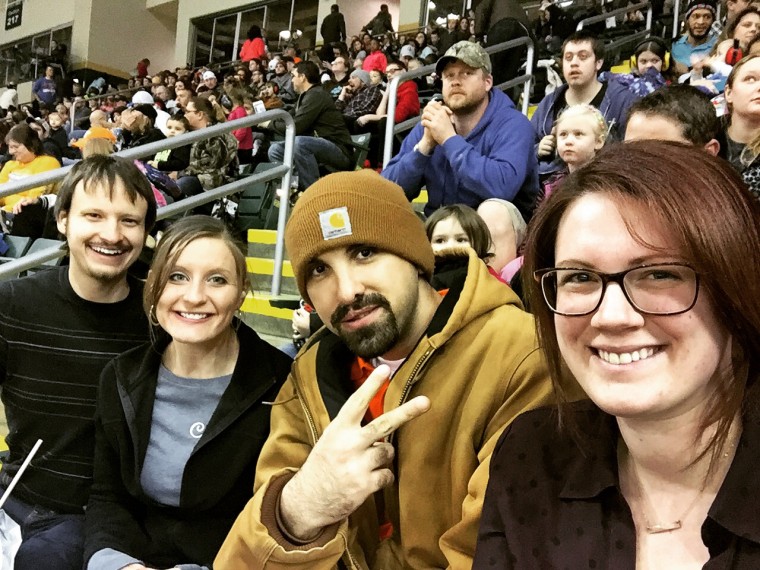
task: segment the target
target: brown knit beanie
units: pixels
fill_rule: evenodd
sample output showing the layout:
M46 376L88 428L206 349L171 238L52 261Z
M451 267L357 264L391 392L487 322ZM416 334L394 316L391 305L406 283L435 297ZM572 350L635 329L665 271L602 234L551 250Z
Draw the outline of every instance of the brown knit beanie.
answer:
M370 169L364 169L359 171L335 173L322 178L307 189L297 202L286 227L285 242L300 293L306 301L310 302L306 291L308 263L328 250L359 244L375 247L403 258L419 268L429 281L432 276L434 265L434 256L422 222L416 214L401 188Z

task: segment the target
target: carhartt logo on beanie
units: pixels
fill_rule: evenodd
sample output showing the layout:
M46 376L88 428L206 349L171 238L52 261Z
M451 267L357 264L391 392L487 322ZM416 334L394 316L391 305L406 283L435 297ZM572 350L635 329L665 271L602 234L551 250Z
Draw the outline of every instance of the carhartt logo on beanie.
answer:
M300 293L305 300L310 301L306 290L308 264L326 251L353 245L367 245L396 255L415 265L427 279L431 279L434 266L434 256L422 222L416 214L401 188L370 169L364 169L359 171L335 173L322 178L306 190L297 202L286 228L285 243Z

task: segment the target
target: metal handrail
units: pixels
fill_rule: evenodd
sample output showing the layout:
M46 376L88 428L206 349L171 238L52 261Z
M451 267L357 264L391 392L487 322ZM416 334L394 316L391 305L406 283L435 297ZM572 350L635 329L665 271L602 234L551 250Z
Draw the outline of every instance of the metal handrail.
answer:
M485 50L489 55L523 45L527 45L526 73L505 82L499 85L495 86L503 91L510 88L524 83L522 107L521 112L527 116L529 107L530 92L531 82L533 78L533 69L535 48L532 39L528 36L515 39L488 47Z
M393 77L388 87L389 91L386 119L386 125L383 160L383 164L387 165L391 158L394 135L414 126L421 118L415 117L402 122L398 125L395 124L396 97L399 83L403 80L413 79L427 75L435 71L436 63L406 72ZM528 46L526 73L494 87L504 90L524 83L522 107L522 113L527 116L529 105L531 80L533 79L534 44L530 37L522 37L484 48L489 55L524 45Z
M577 23L576 31L581 31L585 25L606 21L609 18L616 15L638 10L643 8L647 8L647 30L651 29L652 11L651 3L647 1L613 10L602 14L586 18Z
M680 29L680 0L674 0L673 11L673 18L672 39L674 40L678 37Z
M199 206L238 192L255 183L281 178L282 195L287 197L289 193L292 169L295 137L295 124L292 116L283 109L268 111L228 122L210 126L206 128L120 152L116 155L129 159L135 159L154 154L158 152L183 146L239 129L253 126L269 120L283 119L286 126L283 164L273 168L165 206L158 210L157 220L177 215ZM0 265L0 280L39 265L44 262L64 256L65 252L63 245L56 245L31 255ZM3 184L0 188L0 198L19 193L28 189L46 185L62 180L73 167L68 166L29 177L19 181ZM272 295L280 294L284 256L284 229L287 218L288 198L280 199L275 258L275 265L271 291Z

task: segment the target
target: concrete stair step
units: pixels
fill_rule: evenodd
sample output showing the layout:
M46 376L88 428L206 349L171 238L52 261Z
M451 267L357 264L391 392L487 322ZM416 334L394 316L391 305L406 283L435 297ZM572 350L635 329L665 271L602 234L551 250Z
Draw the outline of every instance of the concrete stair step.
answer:
M276 230L270 230L252 229L247 231L247 255L251 257L274 259L275 254L276 234Z
M241 318L257 332L282 338L289 339L292 335L292 317L293 309L273 306L278 301L287 301L296 305L300 300L300 296L284 294L274 298L267 292L254 291L248 294L241 308Z
M246 259L249 278L253 289L259 291L271 291L271 287L274 273L274 263L273 259L269 259L256 257L249 257ZM298 295L298 290L290 262L286 260L283 266L281 285L281 293L292 295Z
M247 269L253 292L248 294L241 308L241 318L258 333L272 337L283 339L283 342L288 342L292 334L292 308L277 306L282 301L296 306L300 299L290 262L286 260L283 265L281 285L281 294L273 299L270 292L273 278L276 237L276 231L270 230L251 229L247 231L248 243L248 255L246 259Z

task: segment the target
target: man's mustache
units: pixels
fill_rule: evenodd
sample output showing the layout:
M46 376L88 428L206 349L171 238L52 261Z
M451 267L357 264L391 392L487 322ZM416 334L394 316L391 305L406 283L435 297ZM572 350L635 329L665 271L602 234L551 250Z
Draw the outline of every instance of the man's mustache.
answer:
M387 299L382 295L378 293L372 293L367 295L362 295L349 304L343 304L338 306L333 313L330 320L332 326L337 328L349 312L353 311L357 311L369 306L377 306L391 311L391 306Z

